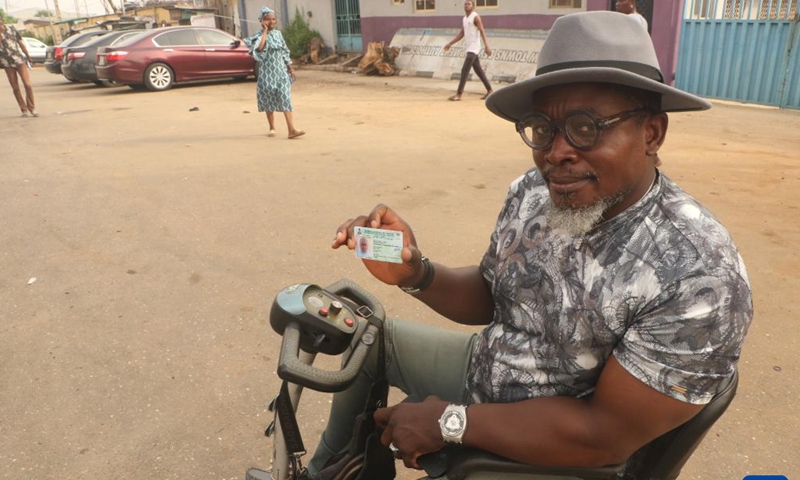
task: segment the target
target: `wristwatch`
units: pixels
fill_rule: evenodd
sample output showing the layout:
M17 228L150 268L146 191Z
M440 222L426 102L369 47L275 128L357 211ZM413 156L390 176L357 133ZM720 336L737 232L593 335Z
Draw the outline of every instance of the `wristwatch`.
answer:
M423 277L416 285L410 286L398 286L404 292L413 295L417 294L428 288L433 280L435 273L433 265L427 257L423 256L421 258L421 263L423 267Z
M461 444L463 436L467 427L467 421L466 406L450 404L445 410L439 420L440 428L444 442Z

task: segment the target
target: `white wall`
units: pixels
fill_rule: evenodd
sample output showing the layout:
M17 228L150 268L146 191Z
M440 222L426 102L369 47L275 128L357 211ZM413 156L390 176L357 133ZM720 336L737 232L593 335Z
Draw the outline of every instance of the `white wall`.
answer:
M326 46L334 47L336 42L335 33L334 9L333 0L288 0L288 17L291 21L295 14L296 8L304 15L304 18L311 28L319 31ZM307 16L310 11L311 17Z

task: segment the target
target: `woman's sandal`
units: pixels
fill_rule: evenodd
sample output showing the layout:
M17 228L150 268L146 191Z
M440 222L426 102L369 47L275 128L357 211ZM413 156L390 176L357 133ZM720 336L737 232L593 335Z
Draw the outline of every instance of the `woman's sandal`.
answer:
M305 132L301 130L295 130L295 132L289 135L288 138L291 139L299 137L305 134Z
M450 101L459 101L461 100L461 96L457 95L454 95L450 97L447 99Z
M274 129L271 129L268 134L268 137L275 137L276 135L276 133Z

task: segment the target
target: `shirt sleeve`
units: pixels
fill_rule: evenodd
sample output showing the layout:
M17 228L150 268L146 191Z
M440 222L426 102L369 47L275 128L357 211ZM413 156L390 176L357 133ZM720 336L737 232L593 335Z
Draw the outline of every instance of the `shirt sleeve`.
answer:
M279 42L279 47L281 50L282 56L284 63L288 66L291 62L290 51L280 31L276 31L277 35L277 38Z
M259 32L254 35L250 37L242 39L248 48L250 55L255 58L257 53L256 50L260 42L261 36L261 32Z
M649 386L670 397L692 404L707 404L735 369L741 351L741 347L752 317L752 299L748 282L734 271L722 272L700 272L677 282L664 289L658 297L645 306L614 351L614 356L627 371Z

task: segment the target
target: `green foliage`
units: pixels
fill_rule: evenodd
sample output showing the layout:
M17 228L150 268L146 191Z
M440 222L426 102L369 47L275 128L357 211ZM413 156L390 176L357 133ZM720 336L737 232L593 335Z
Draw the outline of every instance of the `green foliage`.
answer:
M17 22L17 18L9 15L1 8L0 9L0 14L6 24L14 24Z
M322 38L320 33L316 30L309 27L299 9L296 9L295 15L287 27L285 27L282 32L292 57L297 58L307 53L311 39L315 37Z
M54 13L48 10L39 10L35 13L35 17L47 18L55 16L54 15Z

